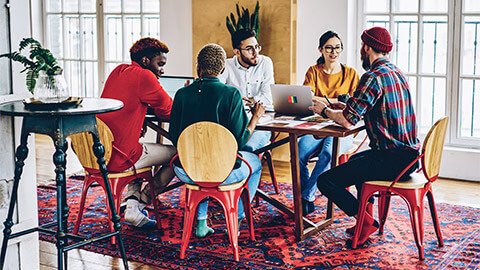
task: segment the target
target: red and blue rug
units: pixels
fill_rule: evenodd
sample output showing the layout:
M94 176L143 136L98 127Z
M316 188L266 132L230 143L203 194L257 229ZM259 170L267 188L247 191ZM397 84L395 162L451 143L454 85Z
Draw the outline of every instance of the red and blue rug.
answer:
M425 231L424 236L425 260L420 262L412 232L407 207L401 199L393 197L383 235L373 234L373 243L366 247L354 250L346 247L345 242L349 237L344 231L354 224L355 220L347 216L340 209L335 210L335 222L324 230L303 241L296 243L293 234L294 221L262 200L259 207L254 207L256 241L250 242L245 221L241 226L241 235L239 239L240 261L235 263L228 238L224 231L226 227L220 205L211 202L209 222L217 232L203 239L191 238L185 260L178 259L183 226L184 187L175 190L165 193L160 196L163 234L156 230L148 231L141 231L122 222L122 232L128 259L170 269L376 269L480 269L480 209L446 204L436 204L445 244L443 248L438 247L429 211L425 211ZM99 187L90 189L86 208L79 234L90 236L101 234L108 230L103 191ZM44 224L54 220L56 203L55 191L49 187L38 187L39 224ZM68 179L68 202L70 209L69 230L73 230L74 221L77 215L82 183L81 179ZM112 256L120 257L116 246L104 241L83 247L91 251ZM280 184L281 194L276 197L292 205L291 184ZM320 220L324 215L325 198L321 196L316 200L317 210L312 220ZM41 233L40 239L53 242L53 236ZM273 188L266 183L263 188L273 194Z

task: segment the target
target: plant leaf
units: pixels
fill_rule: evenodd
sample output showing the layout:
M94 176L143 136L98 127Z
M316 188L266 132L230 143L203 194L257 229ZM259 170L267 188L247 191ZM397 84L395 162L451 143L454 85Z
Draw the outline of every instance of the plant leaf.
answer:
M231 35L233 35L233 34L235 31L235 29L230 21L230 20L227 16L226 19L226 25L228 30Z

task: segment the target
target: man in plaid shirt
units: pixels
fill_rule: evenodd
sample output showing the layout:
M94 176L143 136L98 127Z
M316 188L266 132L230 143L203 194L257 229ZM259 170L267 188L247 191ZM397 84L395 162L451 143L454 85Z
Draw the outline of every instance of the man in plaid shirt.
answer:
M362 76L353 95L346 104L336 103L330 108L320 101L314 100L314 105L311 109L326 118L330 118L345 127L349 127L356 124L363 117L370 142L370 149L352 156L349 161L323 173L318 177L317 184L319 190L347 214L351 216L357 216L359 201L346 188L355 184L359 194L364 182L370 180L390 179L393 181L401 171L417 158L420 145L417 136L417 125L408 83L400 70L389 61L387 57L393 46L390 35L386 29L381 27L374 27L364 31L361 37L362 41L361 56L364 68L367 72ZM373 197L367 205L367 212L358 244L363 245L378 228L378 222L373 219ZM409 174L418 168L418 163L403 175L406 180ZM354 228L349 228L346 232L353 234Z

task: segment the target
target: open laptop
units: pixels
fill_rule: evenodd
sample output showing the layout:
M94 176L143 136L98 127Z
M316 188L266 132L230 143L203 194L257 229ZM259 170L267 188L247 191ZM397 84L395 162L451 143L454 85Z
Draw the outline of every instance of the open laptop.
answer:
M276 113L287 115L299 116L303 116L314 115L313 111L308 109L309 106L313 106L312 97L312 92L310 86L297 85L291 85L271 84L271 91L273 102L273 106Z
M168 93L171 98L173 99L177 91L178 90L186 85L190 84L194 81L194 77L182 76L160 76L159 81L164 90Z

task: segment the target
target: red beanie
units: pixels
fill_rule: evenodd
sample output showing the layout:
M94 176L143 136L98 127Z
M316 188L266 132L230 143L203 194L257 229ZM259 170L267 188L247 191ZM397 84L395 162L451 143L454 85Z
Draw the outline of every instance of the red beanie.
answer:
M363 32L361 36L361 40L368 46L371 47L376 50L382 52L389 52L392 50L393 44L391 41L391 37L387 29L386 29L382 27L373 27L369 29L368 29Z

